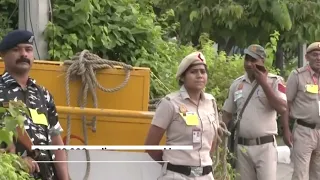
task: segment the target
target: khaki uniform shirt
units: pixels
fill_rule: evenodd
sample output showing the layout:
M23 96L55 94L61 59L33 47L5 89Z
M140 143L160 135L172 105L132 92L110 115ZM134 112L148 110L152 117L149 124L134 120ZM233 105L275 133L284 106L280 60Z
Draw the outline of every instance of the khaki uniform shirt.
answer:
M290 116L296 119L300 119L306 122L311 123L316 123L320 124L319 109L318 100L319 102L319 97L318 92L308 92L307 85L313 85L315 84L312 78L315 74L313 70L308 68L308 65L303 67L296 70L292 71L288 78L287 83L287 95L288 101L291 101ZM316 85L320 81L315 77L315 80L317 80Z
M191 145L195 148L192 150L165 150L163 153L163 160L176 165L197 166L203 166L212 165L212 161L210 154L211 147L217 133L218 121L218 115L214 97L211 95L203 92L198 106L191 102L191 100L186 90L183 85L179 91L175 92L168 95L162 100L158 106L152 121L153 125L166 129L166 145ZM181 107L185 107L188 112L193 112L197 114L199 118L199 122L198 125L191 126L187 125L184 119L180 114ZM193 143L193 134L194 130L201 131L201 142L197 143Z
M242 118L240 121L240 129L239 136L246 138L257 138L263 136L269 135L273 135L277 134L277 124L276 120L277 116L275 109L270 106L267 98L261 86L258 87L252 96L243 113ZM224 104L223 110L229 113L237 113L238 116L244 104L252 89L256 85L256 80L251 83L246 73L234 81L231 86L229 90L229 94L227 99ZM283 78L279 76L269 73L267 81L269 85L273 88L275 93L284 100L286 101L286 96L284 90L282 93L279 89L279 83L283 84Z

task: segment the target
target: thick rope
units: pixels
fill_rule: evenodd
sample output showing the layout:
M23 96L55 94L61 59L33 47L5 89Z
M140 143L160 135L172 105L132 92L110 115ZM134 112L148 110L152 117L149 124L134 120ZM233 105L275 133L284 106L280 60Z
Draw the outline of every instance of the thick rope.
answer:
M215 154L216 158L214 163L213 166L214 171L220 162L221 163L222 163L223 171L223 175L219 178L223 180L227 179L228 176L227 161L228 147L227 149L228 143L228 137L229 137L231 133L228 131L226 126L224 122L220 121L220 126L218 129L218 143L216 147ZM220 152L219 147L223 148L222 149L222 160L220 161Z
M219 163L222 163L223 170L223 174L219 179L223 180L227 179L228 176L227 161L228 147L227 149L228 143L228 138L231 134L228 130L228 129L224 122L222 120L221 122L221 117L219 114L219 125L217 129L217 142L215 152L215 158L216 156L213 166L213 171L215 170ZM223 148L222 149L222 159L220 162L220 152L219 147Z
M120 62L103 59L96 55L91 53L87 50L83 50L82 52L77 54L69 60L64 60L64 65L69 66L66 73L66 77L65 81L67 100L67 106L70 106L70 89L69 85L71 77L80 77L82 82L82 87L79 94L78 99L78 105L82 108L86 107L87 103L87 99L88 91L92 94L94 108L98 108L98 100L96 92L96 87L105 92L113 92L117 91L126 86L129 80L130 76L130 71L133 70L133 67L124 63ZM124 69L126 74L125 79L118 87L108 89L104 87L97 81L96 76L96 70L114 68L114 66L122 66ZM86 116L82 116L82 123L84 140L86 145L88 145L87 129L87 125ZM70 114L67 117L67 135L66 142L67 146L70 142L71 130L71 123ZM85 150L86 154L87 163L86 172L84 180L88 179L90 171L90 156L89 151ZM94 133L96 129L96 117L94 117L91 123L89 124L93 126Z

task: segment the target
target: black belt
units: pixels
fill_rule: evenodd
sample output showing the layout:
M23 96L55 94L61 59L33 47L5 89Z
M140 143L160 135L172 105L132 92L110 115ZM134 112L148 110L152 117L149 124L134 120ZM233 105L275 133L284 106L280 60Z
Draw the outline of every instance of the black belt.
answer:
M260 145L272 142L274 142L274 136L272 135L268 135L270 136L265 136L257 138L251 138L253 139L239 137L238 140L238 144L244 145L247 146Z
M189 166L178 165L174 165L170 163L168 163L167 166L167 170L168 170L189 176L191 175L191 172L193 167ZM196 169L201 168L202 172L201 176L206 175L212 172L212 166L205 166L203 167L197 167L199 168L195 167Z
M310 123L308 123L300 119L297 119L297 124L298 124L302 126L309 127L307 128L315 129L316 128L316 124Z

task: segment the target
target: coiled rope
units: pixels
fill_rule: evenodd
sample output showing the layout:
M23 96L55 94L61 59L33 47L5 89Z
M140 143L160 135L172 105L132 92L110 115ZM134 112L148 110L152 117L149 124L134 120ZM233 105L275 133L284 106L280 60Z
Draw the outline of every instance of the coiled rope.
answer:
M229 179L228 174L227 164L228 146L228 139L231 134L228 130L228 129L225 123L221 120L221 115L219 118L219 125L217 130L218 132L218 140L215 151L215 157L216 157L213 165L213 169L214 171L217 167L219 163L221 163L222 169L223 174L221 175L220 176L219 180L224 180ZM222 159L220 162L220 151L219 147L221 147L222 151Z
M66 73L65 83L67 100L67 106L70 106L70 86L69 88L70 79L76 77L80 77L82 82L82 87L79 94L78 99L78 106L82 108L86 107L87 103L87 99L88 91L92 94L94 108L98 108L98 100L96 92L96 87L105 92L113 92L117 91L126 86L129 80L130 76L130 71L133 70L133 66L120 62L103 59L96 55L91 53L87 50L83 50L82 52L78 52L71 60L65 60L63 65L68 66ZM96 71L102 69L107 69L114 68L114 66L122 66L124 69L126 74L125 79L118 87L112 88L105 88L97 81L96 76ZM82 116L82 123L84 140L86 145L88 145L87 129L87 125L86 116ZM67 146L70 142L71 130L71 119L69 114L67 117L67 135L66 142ZM87 163L86 172L84 180L88 179L90 172L90 154L86 149L86 155ZM96 117L93 117L92 122L88 124L93 126L93 131L95 131Z

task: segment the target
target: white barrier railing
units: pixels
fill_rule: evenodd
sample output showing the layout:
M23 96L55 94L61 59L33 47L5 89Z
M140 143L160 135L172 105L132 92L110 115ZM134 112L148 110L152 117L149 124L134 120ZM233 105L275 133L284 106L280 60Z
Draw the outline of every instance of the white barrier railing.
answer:
M89 177L89 180L121 179L132 180L156 180L161 172L161 167L158 163L153 161L147 153L131 152L105 151L98 150L90 150L91 165ZM85 152L81 150L71 150L68 157L69 163L69 167L70 175L73 180L83 179L86 169L86 161ZM291 179L291 175L290 156L290 149L285 146L278 146L278 162L281 167L277 173L277 180L287 180Z

